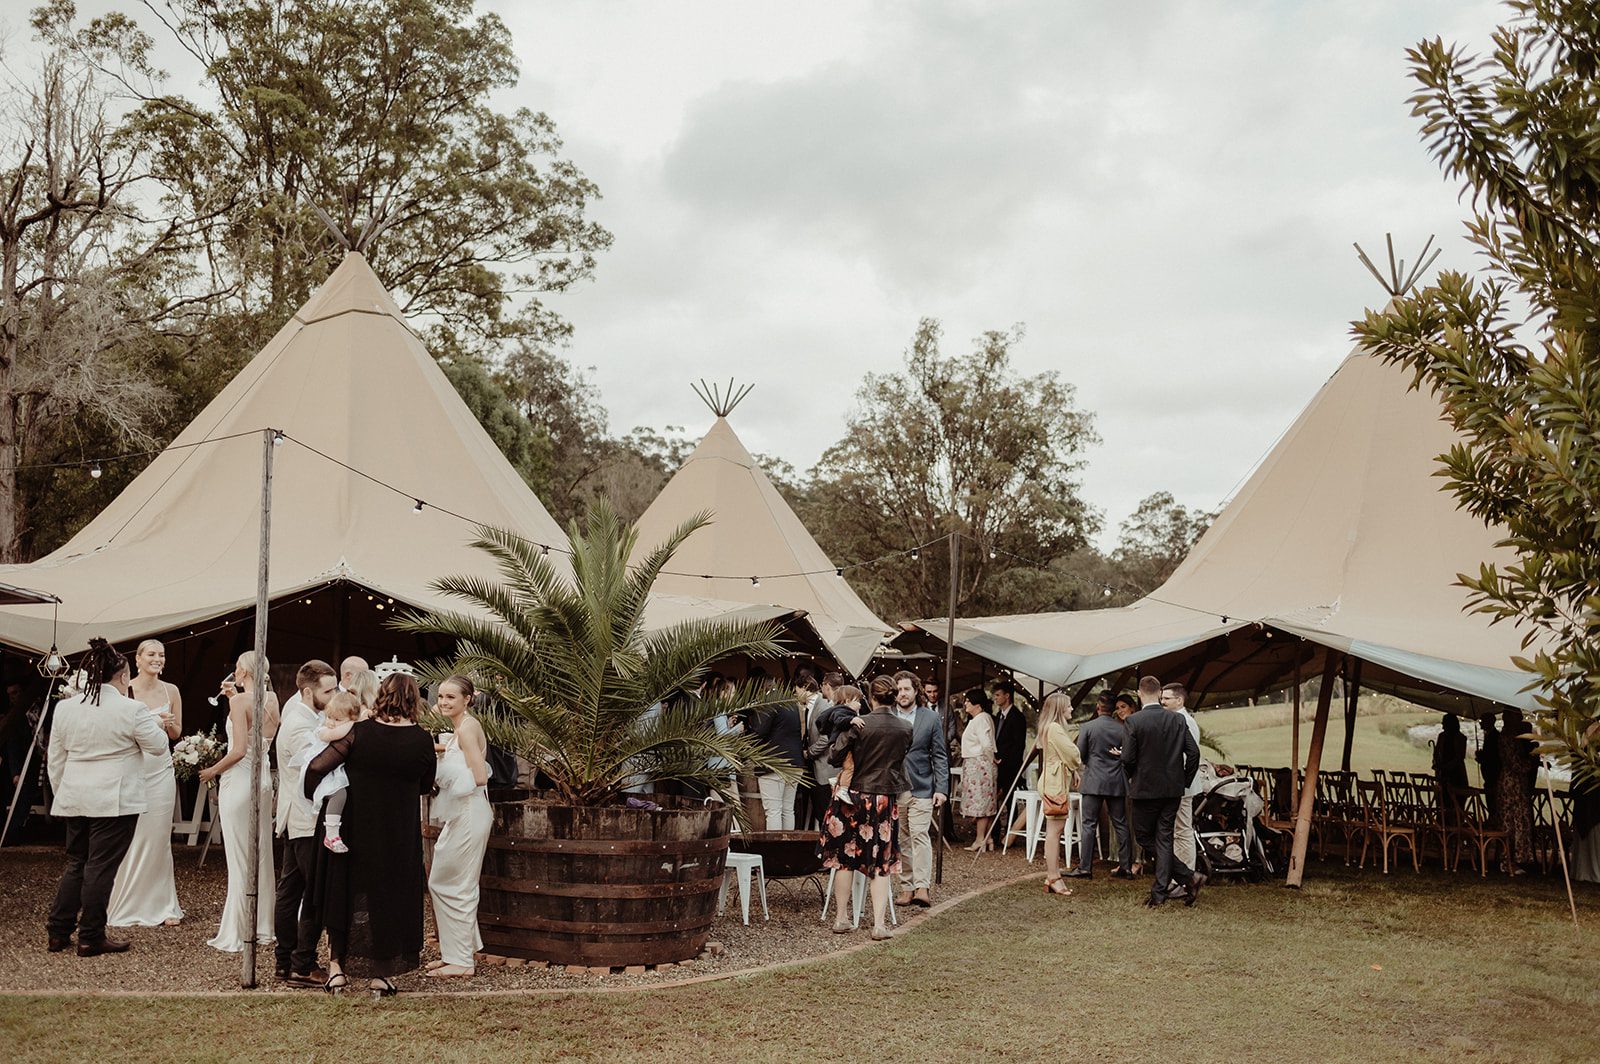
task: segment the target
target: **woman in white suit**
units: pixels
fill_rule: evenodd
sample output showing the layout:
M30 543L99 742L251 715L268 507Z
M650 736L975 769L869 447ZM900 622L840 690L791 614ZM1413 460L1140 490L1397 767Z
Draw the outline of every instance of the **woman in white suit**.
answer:
M85 694L61 701L55 709L48 753L48 771L54 797L52 815L65 819L67 862L47 924L48 949L55 953L70 947L74 926L78 933L77 954L81 957L128 950L129 943L106 938L107 907L116 874L133 837L139 814L147 810L148 796L144 767L146 757L167 752L167 736L144 704L118 693L128 682L128 661L103 639L93 639L81 665L87 679Z

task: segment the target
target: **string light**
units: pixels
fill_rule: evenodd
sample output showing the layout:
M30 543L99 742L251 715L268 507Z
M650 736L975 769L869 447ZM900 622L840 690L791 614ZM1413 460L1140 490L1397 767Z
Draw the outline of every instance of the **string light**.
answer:
M285 438L284 433L280 430L273 430L273 437L272 441L275 446L281 446L283 443Z
M550 552L551 548L548 544L541 544L541 556L548 556Z
M844 567L837 567L835 570L835 574L836 578L842 579L844 575Z
M991 546L988 551L988 557L991 562L997 559L998 553L997 549Z
M759 588L761 584L760 578L757 576L753 576L750 578L752 586Z
M920 556L920 547L913 547L910 551L910 558L914 561L919 560Z
M412 511L414 513L419 514L423 511L425 504L421 499L415 499Z
M97 460L92 466L90 470L90 478L97 479L101 478L103 471L102 467Z

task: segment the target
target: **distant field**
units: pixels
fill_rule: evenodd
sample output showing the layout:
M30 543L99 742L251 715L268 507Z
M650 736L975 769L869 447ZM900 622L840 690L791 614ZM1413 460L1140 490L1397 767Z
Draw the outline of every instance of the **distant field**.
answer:
M1275 704L1200 712L1199 719L1204 729L1225 747L1228 762L1274 767L1291 764L1292 730L1288 705ZM1409 707L1396 713L1357 716L1350 768L1365 776L1374 768L1412 772L1431 772L1431 748L1412 746L1402 735L1386 734L1379 725L1393 731L1414 724L1438 722L1442 715ZM1326 768L1339 768L1344 732L1342 712L1335 712L1329 721L1322 764ZM1310 745L1312 720L1301 719L1301 760ZM1482 783L1469 751L1467 764L1470 781L1475 785ZM1303 707L1304 718L1309 718L1312 707Z

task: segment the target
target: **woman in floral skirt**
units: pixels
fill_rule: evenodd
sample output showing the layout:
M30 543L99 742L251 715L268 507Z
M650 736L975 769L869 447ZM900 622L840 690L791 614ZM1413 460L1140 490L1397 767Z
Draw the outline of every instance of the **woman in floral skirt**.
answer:
M829 748L829 761L841 766L847 755L854 755L854 773L848 794L832 799L823 826L821 841L824 867L845 872L833 876L837 913L833 930L839 934L852 930L851 909L853 873L859 872L869 877L874 921L871 937L876 940L892 937L885 924L890 878L900 870L898 795L903 788L903 761L912 741L912 726L892 712L896 683L888 676L879 676L869 685L870 712L850 723Z
M997 811L997 749L993 717L987 712L991 701L981 688L974 688L966 694L966 704L970 719L961 739L962 766L961 791L961 816L976 819L975 840L969 851L992 850L991 823Z

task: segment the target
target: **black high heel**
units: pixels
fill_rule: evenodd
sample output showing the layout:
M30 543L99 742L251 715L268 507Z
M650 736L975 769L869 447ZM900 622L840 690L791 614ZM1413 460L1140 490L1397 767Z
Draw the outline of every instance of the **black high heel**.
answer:
M398 993L398 988L393 985L387 978L383 978L376 981L382 985L370 987L371 994L376 999L381 999L394 996Z
M325 992L338 997L348 986L348 981L345 975L341 972L330 975L324 985Z

